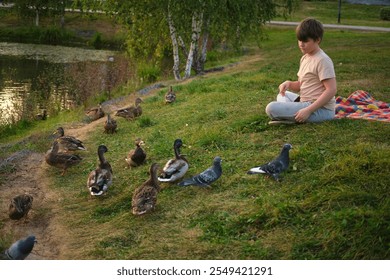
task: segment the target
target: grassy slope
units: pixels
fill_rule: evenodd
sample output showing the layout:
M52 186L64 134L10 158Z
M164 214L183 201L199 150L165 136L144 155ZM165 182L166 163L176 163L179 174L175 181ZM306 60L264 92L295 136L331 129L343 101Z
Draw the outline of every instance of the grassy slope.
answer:
M340 24L348 25L371 26L390 27L390 21L384 21L380 19L380 9L385 6L375 5L363 5L344 3L346 2L342 0ZM301 1L299 8L294 11L291 16L288 16L286 20L291 21L299 21L308 16L312 16L325 23L330 24L338 24L338 0L333 1ZM282 16L274 19L277 20L285 20Z
M389 259L390 206L388 178L390 162L390 128L389 124L359 120L341 120L319 124L308 124L296 126L268 126L264 110L267 103L273 99L279 82L287 78L294 78L298 66L299 54L291 29L275 28L269 30L269 40L264 43L259 54L261 58L253 61L240 69L194 79L187 84L173 86L179 96L177 102L169 106L163 104L164 89L154 96L148 96L143 104L144 116L134 123L118 119L120 130L116 136L104 135L100 129L91 134L88 143L89 152L81 165L70 170L68 176L60 178L57 170L48 171L55 189L65 193L63 219L71 228L74 245L65 257L84 259L366 259ZM386 76L389 71L390 39L382 34L327 31L323 47L333 59L338 77L339 93L344 96L356 89L369 90L376 98L389 102ZM209 189L183 188L173 185L165 185L159 196L156 211L143 217L133 217L130 211L132 191L148 177L147 171L152 161L163 165L172 155L172 143L179 136L188 147L183 149L191 165L188 176L199 172L210 165L213 157L219 154L223 159L224 176ZM101 142L108 146L107 158L113 166L115 174L114 184L106 197L90 200L85 185L87 174L96 164L95 150ZM246 175L246 171L255 164L266 162L277 154L285 141L295 146L291 153L291 166L280 184L264 177ZM147 142L148 164L135 169L125 169L124 157L138 135Z

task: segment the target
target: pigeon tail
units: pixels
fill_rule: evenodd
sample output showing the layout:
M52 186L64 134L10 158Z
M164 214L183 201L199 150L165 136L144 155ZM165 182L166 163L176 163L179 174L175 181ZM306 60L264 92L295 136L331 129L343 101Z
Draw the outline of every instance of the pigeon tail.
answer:
M264 170L263 170L261 166L259 167L254 167L250 169L247 173L248 174L263 174L268 173Z

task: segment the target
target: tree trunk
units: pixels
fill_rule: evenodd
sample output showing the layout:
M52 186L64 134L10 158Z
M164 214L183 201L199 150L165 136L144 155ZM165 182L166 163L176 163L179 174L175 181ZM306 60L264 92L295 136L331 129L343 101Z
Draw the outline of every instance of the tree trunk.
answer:
M36 11L35 24L36 28L37 27L39 26L39 10L38 9L34 10Z
M179 55L177 38L176 29L173 22L170 10L168 5L168 21L171 39L172 43L173 51L173 60L174 58L173 73L176 81L181 79L180 72L180 60Z
M207 20L205 24L205 31L203 35L203 39L202 43L200 57L199 55L197 66L197 71L196 69L197 74L203 73L204 71L204 66L206 61L207 51L207 47L209 35L208 28L209 20Z
M207 31L204 35L203 40L202 47L200 55L198 59L197 68L197 74L203 73L204 71L204 66L206 61L207 53L207 46L209 34Z
M185 78L189 78L191 75L191 70L194 58L198 51L198 42L200 35L202 23L203 15L203 13L200 14L196 12L193 14L192 21L192 32L190 49L188 53L187 61L185 71Z

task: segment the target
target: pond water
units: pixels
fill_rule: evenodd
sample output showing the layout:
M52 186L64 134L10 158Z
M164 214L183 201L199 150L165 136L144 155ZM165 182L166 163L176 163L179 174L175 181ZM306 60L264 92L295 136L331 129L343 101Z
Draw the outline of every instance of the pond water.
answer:
M112 51L83 49L79 48L56 46L12 43L0 43L0 125L15 123L21 119L32 119L45 110L50 115L64 109L69 109L86 101L90 96L99 92L110 90L113 85L113 79L116 83L123 78L115 77L119 74L114 72L119 59L114 59L118 54ZM126 76L126 69L122 67L124 71Z

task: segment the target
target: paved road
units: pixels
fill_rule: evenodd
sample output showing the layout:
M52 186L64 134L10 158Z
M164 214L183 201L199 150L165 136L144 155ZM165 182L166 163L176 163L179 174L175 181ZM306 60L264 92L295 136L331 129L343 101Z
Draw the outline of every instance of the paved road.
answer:
M331 24L324 24L322 25L326 28L341 29L350 30L365 31L384 32L390 32L390 28L382 27L378 27L358 26L347 25ZM297 22L277 21L270 21L269 25L270 24L272 25L291 26L296 26L300 23L298 22Z

